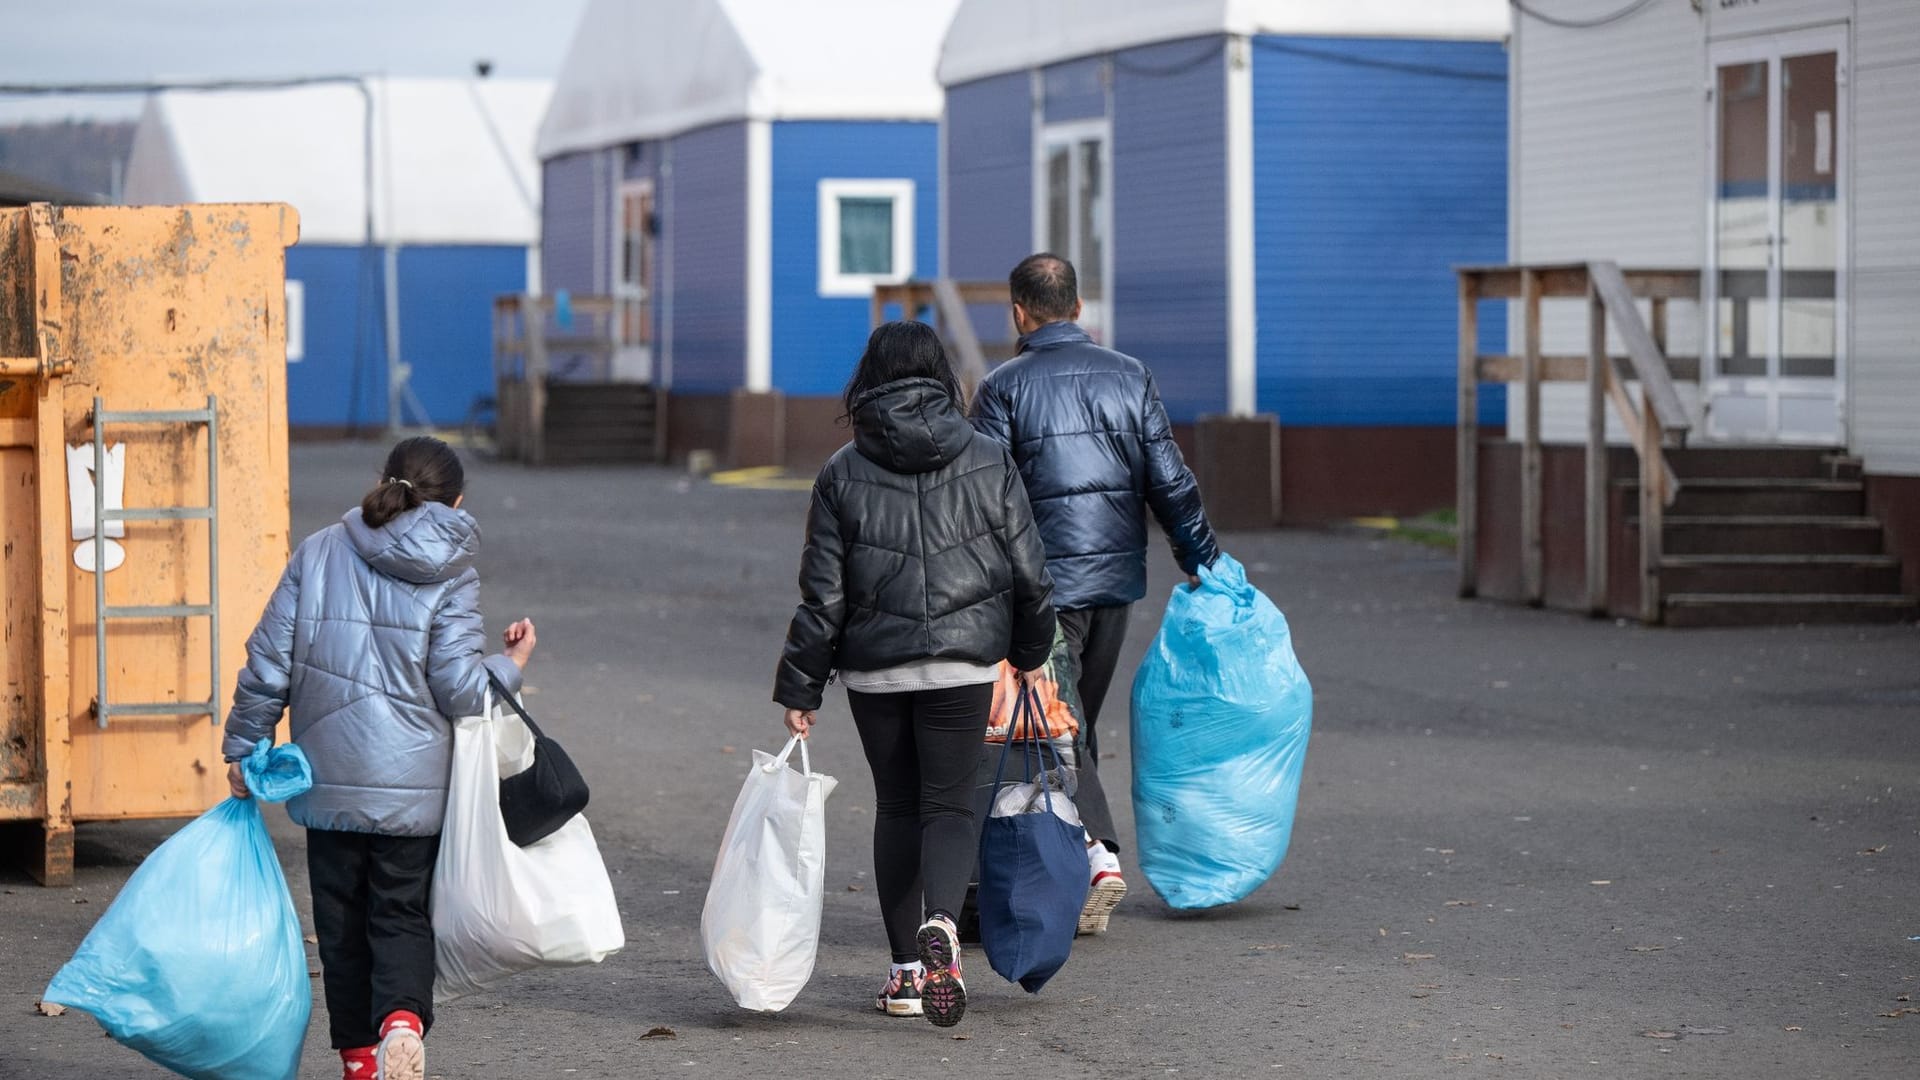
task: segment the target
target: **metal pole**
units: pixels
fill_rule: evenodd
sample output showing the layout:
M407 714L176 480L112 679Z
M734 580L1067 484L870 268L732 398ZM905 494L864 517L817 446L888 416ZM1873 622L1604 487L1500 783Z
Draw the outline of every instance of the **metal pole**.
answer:
M208 707L210 723L218 724L221 681L219 580L220 576L219 536L218 439L217 396L209 395L207 399L207 439L208 471L209 591L210 677Z
M93 525L95 613L94 635L96 640L96 723L102 730L108 727L107 647L106 586L105 507L104 484L106 460L102 398L95 396L93 403Z

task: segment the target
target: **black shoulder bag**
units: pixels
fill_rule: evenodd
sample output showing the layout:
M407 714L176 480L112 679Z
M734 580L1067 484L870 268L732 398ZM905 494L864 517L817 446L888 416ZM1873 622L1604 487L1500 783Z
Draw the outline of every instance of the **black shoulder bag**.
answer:
M580 771L558 743L545 735L512 693L489 671L488 678L498 698L517 713L533 735L535 747L533 764L521 773L500 779L499 805L509 838L518 846L527 847L553 834L587 806L590 791Z

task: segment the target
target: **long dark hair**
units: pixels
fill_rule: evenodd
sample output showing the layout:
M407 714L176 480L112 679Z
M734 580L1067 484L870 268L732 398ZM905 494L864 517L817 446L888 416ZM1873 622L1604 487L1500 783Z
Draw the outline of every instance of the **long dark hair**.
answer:
M858 399L875 388L904 379L925 378L939 381L957 407L965 409L963 393L941 339L931 326L918 321L900 320L886 323L874 330L858 363L843 392L843 423L850 422Z
M464 469L456 453L444 441L426 436L406 438L394 446L387 458L380 482L365 495L361 504L364 523L378 529L401 514L431 501L452 505L464 491Z

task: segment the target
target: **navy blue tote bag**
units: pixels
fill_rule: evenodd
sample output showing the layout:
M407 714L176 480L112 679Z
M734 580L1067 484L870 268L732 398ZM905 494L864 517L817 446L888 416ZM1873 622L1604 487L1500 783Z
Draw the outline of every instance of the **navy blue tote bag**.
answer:
M1060 760L1049 744L1031 690L1023 693L996 771L990 810L982 831L978 895L980 939L990 965L997 973L1031 993L1038 992L1067 961L1088 891L1090 876L1083 829L1053 813L1053 800L1066 798L1043 783L1042 811L992 817L1001 792L1008 752L1016 741L1025 740L1022 757L1028 782L1046 773L1044 753L1053 752L1054 768L1061 768Z

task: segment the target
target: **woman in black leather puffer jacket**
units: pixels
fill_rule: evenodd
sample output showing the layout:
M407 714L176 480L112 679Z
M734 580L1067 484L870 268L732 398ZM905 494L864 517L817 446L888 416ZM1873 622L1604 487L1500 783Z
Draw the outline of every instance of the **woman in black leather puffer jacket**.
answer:
M970 800L1000 660L1026 672L1042 667L1051 652L1055 623L1044 553L1020 475L1005 448L976 434L964 416L960 390L937 334L923 323L893 322L875 330L844 395L855 440L831 457L814 486L800 576L802 599L789 629L773 693L793 734L806 737L830 676L838 670L876 782L875 879L894 963L875 1005L890 1015L924 1015L943 1027L959 1021L966 1002L955 923L975 860L978 835Z

